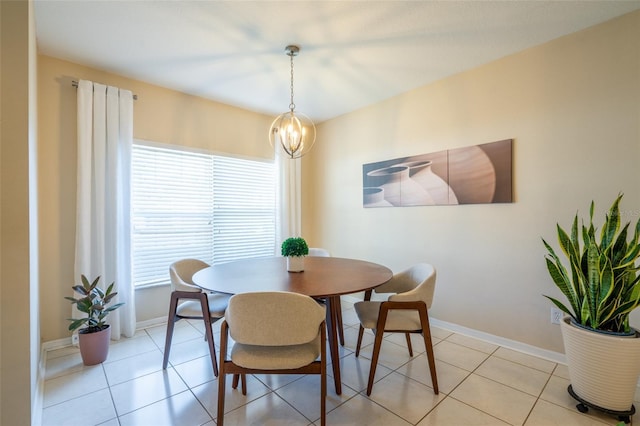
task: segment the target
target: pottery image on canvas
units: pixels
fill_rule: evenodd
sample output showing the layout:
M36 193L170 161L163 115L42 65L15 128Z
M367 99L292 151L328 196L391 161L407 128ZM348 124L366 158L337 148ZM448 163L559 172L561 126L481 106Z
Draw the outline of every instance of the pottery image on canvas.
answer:
M423 161L411 161L395 164L396 167L409 167L409 175L412 180L416 182L427 192L434 202L434 204L440 205L453 204L459 204L456 195L446 181L434 173L431 168L432 164L431 160Z
M407 157L369 163L362 166L363 184L363 207L384 207L379 202L381 197L392 206L412 206L505 203L512 203L512 138L501 141ZM373 190L378 187L381 191Z
M384 189L377 187L364 187L363 190L363 205L366 207L389 207L393 205L384 199Z
M370 171L367 176L381 178L383 182L379 187L383 189L384 199L394 206L404 206L431 205L436 204L427 191L409 176L410 167L406 166L394 166Z

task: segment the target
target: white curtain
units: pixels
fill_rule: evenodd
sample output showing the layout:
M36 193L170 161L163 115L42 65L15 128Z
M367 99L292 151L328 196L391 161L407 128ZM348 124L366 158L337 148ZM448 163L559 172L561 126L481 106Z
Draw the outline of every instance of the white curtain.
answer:
M133 94L129 91L82 80L78 82L77 99L77 130L78 138L76 240L74 274L75 282L79 284L82 273L91 281L99 275L102 288L106 289L110 283L114 282L118 301L126 304L108 316L112 339L118 339L122 336L133 337L136 323L134 293L131 276L130 209L130 186L131 154L133 135ZM74 310L74 317L79 314Z
M276 254L280 255L280 244L287 238L301 236L301 159L297 159L293 160L283 155L281 155L276 151L275 156L278 173L277 186L278 220L277 219L276 233L277 241Z

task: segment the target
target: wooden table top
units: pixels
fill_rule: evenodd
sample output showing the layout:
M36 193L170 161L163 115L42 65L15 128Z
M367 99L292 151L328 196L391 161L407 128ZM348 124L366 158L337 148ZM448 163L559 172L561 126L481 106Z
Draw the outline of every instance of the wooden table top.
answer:
M271 257L246 259L212 266L197 272L193 277L193 283L205 289L223 293L233 294L257 291L286 291L299 293L314 297L329 297L359 292L373 288L388 281L393 275L392 271L384 266L366 261L344 258L307 256L304 260L304 272L287 272L286 257Z

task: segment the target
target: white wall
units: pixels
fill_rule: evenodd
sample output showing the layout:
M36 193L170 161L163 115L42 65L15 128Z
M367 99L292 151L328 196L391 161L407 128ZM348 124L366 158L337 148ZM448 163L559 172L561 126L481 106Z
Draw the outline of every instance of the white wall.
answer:
M547 275L541 236L555 243L555 222L568 226L577 210L587 215L590 201L596 200L599 218L620 191L626 193L622 206L626 220L637 221L640 211L637 171L640 148L640 11L451 77L320 125L314 150L303 161L303 234L313 245L328 248L334 256L353 257L379 262L397 271L423 260L434 264L439 272L432 317L555 352L563 352L559 327L550 324L550 304L541 294L560 296ZM514 138L513 170L514 202L510 204L414 207L367 209L362 208L362 164L490 142Z

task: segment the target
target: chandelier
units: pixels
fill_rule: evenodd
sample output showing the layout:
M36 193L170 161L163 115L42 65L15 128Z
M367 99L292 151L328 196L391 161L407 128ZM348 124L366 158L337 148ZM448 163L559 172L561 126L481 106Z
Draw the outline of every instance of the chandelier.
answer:
M314 123L305 115L295 111L294 94L294 74L293 59L299 52L299 47L294 45L290 45L285 48L285 52L290 58L290 73L291 77L290 90L290 100L289 111L281 114L275 119L271 125L269 133L269 140L272 147L278 147L277 150L280 154L285 155L291 159L299 158L309 152L315 142L316 132Z

